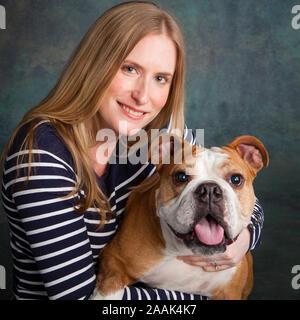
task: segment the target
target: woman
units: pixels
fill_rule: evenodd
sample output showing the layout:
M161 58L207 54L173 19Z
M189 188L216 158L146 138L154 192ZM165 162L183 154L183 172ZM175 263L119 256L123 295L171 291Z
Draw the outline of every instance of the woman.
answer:
M41 103L27 113L13 134L2 156L4 163L2 197L10 228L13 259L14 295L15 299L89 299L95 287L99 251L112 239L123 214L130 187L137 185L156 171L152 163L140 164L111 164L98 151L104 144L96 139L99 130L107 128L126 136L143 128L149 133L152 128L179 129L187 140L193 143L193 138L185 128L183 116L184 94L184 53L181 32L172 17L152 3L140 2L129 2L114 7L104 13L93 25L80 43L55 87ZM211 260L200 256L181 257L185 262L198 265L208 271L215 271L228 268L237 263L249 248L253 249L259 241L263 215L261 208L257 203L252 219L252 229L245 229L235 243L223 254ZM140 288L132 286L125 289L124 299L200 299L203 297L158 289ZM119 140L115 147L117 155L120 145ZM121 121L126 124L126 128L119 125Z

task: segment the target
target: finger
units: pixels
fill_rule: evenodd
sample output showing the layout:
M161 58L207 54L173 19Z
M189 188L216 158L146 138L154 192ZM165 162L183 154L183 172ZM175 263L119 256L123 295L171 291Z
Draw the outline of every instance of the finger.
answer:
M199 261L198 259L186 257L181 257L183 258L177 259L183 262L194 266L198 266L202 267L207 265L208 263L204 261Z
M203 256L195 255L188 255L186 256L177 256L177 258L178 260L194 262L203 262L207 264L212 262L213 261L212 258L208 258Z
M207 265L203 267L203 270L207 272L217 272L225 270L229 268L231 268L227 265L217 265L217 266L210 264L211 265Z

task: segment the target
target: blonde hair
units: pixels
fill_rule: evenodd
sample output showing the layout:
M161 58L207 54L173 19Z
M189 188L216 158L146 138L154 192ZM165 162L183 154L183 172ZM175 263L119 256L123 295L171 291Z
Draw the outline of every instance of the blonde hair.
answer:
M120 4L113 7L102 14L91 27L83 38L71 57L57 83L44 100L27 112L22 120L13 133L1 157L3 162L19 129L25 124L30 123L29 129L21 149L29 150L30 160L32 156L31 150L34 144L34 129L41 120L47 120L51 122L66 144L74 160L78 180L76 188L70 195L74 194L85 185L87 191L85 201L75 210L81 213L87 210L91 205L95 205L100 209L102 225L105 223L106 211L110 211L109 202L97 183L94 171L89 161L88 148L96 144L96 134L100 129L99 106L114 77L125 59L137 43L145 36L149 34L165 34L171 38L176 45L177 57L175 72L166 104L159 114L147 127L148 132L153 128L161 128L172 115L172 128L179 128L182 132L184 125L184 48L181 32L176 22L169 14L152 3L132 1ZM31 173L29 168L28 177Z

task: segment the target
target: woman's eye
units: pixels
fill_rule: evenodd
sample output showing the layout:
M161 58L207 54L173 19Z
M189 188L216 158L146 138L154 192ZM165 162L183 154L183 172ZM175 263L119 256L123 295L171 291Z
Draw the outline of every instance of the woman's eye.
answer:
M188 179L188 175L183 172L178 172L176 173L175 174L175 181L178 183L183 183L187 181Z
M130 66L124 66L123 69L127 72L132 73L136 73L136 69L134 67Z
M240 186L244 181L244 177L243 179L242 175L238 174L233 174L230 179L231 184L237 187L238 186Z
M159 83L166 83L167 81L167 79L165 77L161 76L157 76L156 78Z

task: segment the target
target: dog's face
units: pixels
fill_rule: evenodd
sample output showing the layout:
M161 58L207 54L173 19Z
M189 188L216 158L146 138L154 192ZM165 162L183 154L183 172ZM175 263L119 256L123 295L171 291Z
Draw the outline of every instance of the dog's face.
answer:
M268 164L268 155L263 145L254 137L244 136L236 139L226 147L208 149L193 147L190 153L185 156L181 164L172 163L163 165L160 169L160 186L156 193L157 214L160 218L163 234L168 248L178 248L186 247L195 254L210 255L225 251L227 245L233 242L242 230L249 224L255 203L255 197L252 183L257 173L263 166Z

